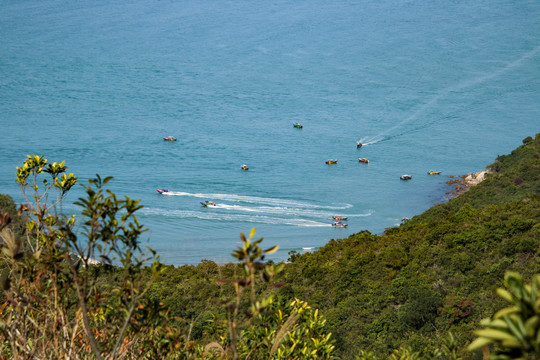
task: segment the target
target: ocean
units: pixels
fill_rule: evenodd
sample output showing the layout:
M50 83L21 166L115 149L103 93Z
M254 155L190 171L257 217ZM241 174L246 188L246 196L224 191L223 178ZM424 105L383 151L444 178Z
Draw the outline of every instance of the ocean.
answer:
M4 0L0 4L0 192L23 202L14 174L28 154L45 155L49 161L64 161L83 184L94 175L115 176L109 187L119 195L142 200L138 219L150 230L141 238L168 264L195 264L205 259L221 262L232 261L231 252L240 242L239 232L248 233L255 227L264 247L281 246L271 259L286 260L290 251L313 251L328 242L366 229L377 234L447 198L449 176L479 171L540 130L540 1L322 1L127 0L123 1ZM72 203L85 192L77 185L65 199L64 211L77 214L78 210ZM332 228L332 215L348 216L348 228ZM214 201L217 207L203 208L200 201ZM412 181L400 181L402 174L412 174ZM427 170L440 170L442 175L428 176ZM164 136L176 136L177 142L162 141ZM326 159L338 159L338 164L326 165ZM358 158L369 158L369 164L359 163ZM302 129L293 128L294 123L304 124ZM161 196L157 188L170 190Z

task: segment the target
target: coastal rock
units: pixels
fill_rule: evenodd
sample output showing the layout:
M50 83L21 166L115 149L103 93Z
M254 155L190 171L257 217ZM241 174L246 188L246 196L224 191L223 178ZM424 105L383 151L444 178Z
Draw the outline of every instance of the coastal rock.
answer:
M455 197L467 191L471 186L475 186L486 179L487 175L490 171L482 171L475 173L470 173L466 175L458 176L463 180L453 180L445 182L450 185L454 185L454 189L448 193L451 197Z
M468 186L475 186L481 182L486 178L487 171L480 171L480 172L468 174L465 178L464 180Z
M477 172L476 181L478 183L484 180L485 179L486 171L483 171L478 173Z

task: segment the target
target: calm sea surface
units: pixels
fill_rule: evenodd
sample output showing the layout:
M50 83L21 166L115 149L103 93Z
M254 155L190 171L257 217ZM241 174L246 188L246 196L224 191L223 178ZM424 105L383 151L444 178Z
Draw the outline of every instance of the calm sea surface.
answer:
M198 263L202 258L229 262L232 249L239 244L239 233L255 227L267 246L281 245L275 258L285 260L292 249L301 253L365 229L377 233L444 200L448 176L482 170L500 154L508 153L540 129L540 1L439 1L281 1L136 0L116 1L3 0L0 4L0 192L22 201L13 173L29 154L43 154L51 161L64 161L83 182L97 173L115 178L110 187L119 194L143 200L139 220L151 230L144 237L168 264ZM79 186L67 196L65 210L77 212L72 203L84 193ZM332 215L348 216L347 229L332 228ZM202 208L200 201L215 201L216 208ZM412 174L412 181L399 181L401 174ZM169 195L158 195L156 188L169 188ZM177 142L164 142L162 136L176 136ZM441 176L427 176L430 169L442 171ZM337 165L325 165L328 158L338 159ZM357 162L360 156L371 160L368 165ZM303 130L292 128L295 121L304 124ZM357 139L369 145L356 149ZM250 171L239 169L245 162Z

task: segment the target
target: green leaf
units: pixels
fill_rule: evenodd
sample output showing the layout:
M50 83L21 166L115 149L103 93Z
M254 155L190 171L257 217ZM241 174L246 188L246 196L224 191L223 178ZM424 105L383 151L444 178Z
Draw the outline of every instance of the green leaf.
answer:
M538 327L539 321L540 323L540 318L537 314L529 319L525 322L525 331L527 336L531 338L534 337L535 331Z
M505 314L504 318L507 323L508 323L510 331L511 331L513 335L519 339L520 341L524 341L524 328L523 323L520 317L517 317L511 318ZM522 331L523 328L523 333Z
M471 351L482 348L492 343L493 342L491 339L483 338L481 337L474 340L467 348L467 350Z
M503 318L505 316L511 314L520 312L521 310L520 308L516 306L511 306L513 307L509 307L502 309L495 313L496 314L492 317L495 319Z
M270 254L274 253L279 249L279 245L274 245L274 246L268 249L264 250L265 255L266 254Z
M486 325L484 326L488 326L494 328L498 328L502 330L505 330L509 328L508 323L501 319L496 319L490 322Z
M511 303L515 302L514 301L514 299L511 293L506 290L501 288L497 288L496 291L497 294L504 299Z
M476 330L474 333L479 336L495 340L513 340L514 338L512 335L504 331L493 329L484 329L480 330Z
M512 340L503 340L501 343L503 347L518 348L520 348L524 345L523 344L519 342L514 339Z

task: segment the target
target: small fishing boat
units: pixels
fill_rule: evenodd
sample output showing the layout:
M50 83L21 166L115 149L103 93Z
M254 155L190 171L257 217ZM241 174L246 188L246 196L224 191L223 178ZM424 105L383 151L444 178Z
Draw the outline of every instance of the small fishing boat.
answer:
M336 164L338 161L339 160L333 159L328 159L326 162L326 164Z
M246 164L242 164L244 165L241 165L241 169L244 170L249 170L248 166Z
M349 225L341 222L341 221L337 221L331 224L333 225L331 226L335 227L339 227L344 228L348 226Z
M336 215L331 217L333 218L333 219L337 221L344 221L348 219L347 217L343 216Z
M357 148L360 148L364 145L362 143L358 141L357 144Z
M302 129L303 127L303 125L299 123L294 123L293 126L295 128Z
M163 140L168 141L177 141L177 139L172 136L168 136L170 137L163 137Z
M412 175L409 175L405 174L399 177L401 178L399 179L404 180L410 180L412 179Z
M432 175L438 175L442 172L440 171L428 171L427 174Z
M200 202L202 206L207 207L215 207L216 205L215 203L207 200L208 201Z
M168 189L157 189L157 192L161 194L169 192L168 191Z
M369 163L369 160L365 158L359 158L359 162L361 162L367 164Z

